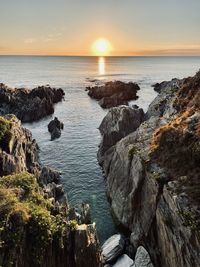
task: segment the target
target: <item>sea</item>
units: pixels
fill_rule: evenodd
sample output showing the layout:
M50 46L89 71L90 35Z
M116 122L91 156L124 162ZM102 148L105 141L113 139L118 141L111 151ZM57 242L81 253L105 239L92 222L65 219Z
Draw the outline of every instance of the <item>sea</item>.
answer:
M156 93L153 89L152 85L158 82L175 78L181 78L194 75L200 69L200 57L84 57L12 56L0 56L0 82L12 87L25 87L31 89L41 85L45 85L49 84L51 87L62 88L65 92L65 100L55 105L55 113L51 116L45 118L37 122L24 124L24 127L30 129L40 148L40 159L42 164L56 169L62 172L62 182L67 193L70 204L77 207L83 203L89 203L91 207L91 211L92 221L96 223L99 238L101 243L117 231L114 225L106 195L106 181L102 174L102 170L98 164L96 155L101 138L98 128L102 120L108 111L102 109L96 101L91 99L87 94L84 88L95 84L99 85L107 81L119 80L136 82L140 87L139 96L138 100L130 102L130 105L135 104L142 108L146 111L151 101L156 97ZM50 136L47 129L48 122L55 116L64 123L64 129L60 138L54 141L50 141Z

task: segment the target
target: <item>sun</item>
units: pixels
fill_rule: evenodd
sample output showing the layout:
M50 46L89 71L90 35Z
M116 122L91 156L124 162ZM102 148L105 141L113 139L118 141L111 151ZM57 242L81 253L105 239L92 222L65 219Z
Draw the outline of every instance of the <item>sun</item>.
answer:
M109 55L110 51L111 53L112 48L111 44L108 40L104 38L101 38L97 40L93 43L92 47L92 51L94 55L99 56L104 56Z

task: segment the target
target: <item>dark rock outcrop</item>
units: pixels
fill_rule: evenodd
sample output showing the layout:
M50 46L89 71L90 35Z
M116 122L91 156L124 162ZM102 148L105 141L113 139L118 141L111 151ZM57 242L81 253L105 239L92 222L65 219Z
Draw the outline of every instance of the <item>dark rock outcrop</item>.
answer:
M64 92L62 89L58 89L52 88L48 86L40 86L31 90L26 89L22 88L16 89L18 88L12 89L1 83L0 86L0 115L10 114L14 114L23 122L29 122L36 121L46 116L54 113L54 104L62 100L64 96Z
M130 82L126 83L119 81L113 81L105 83L106 84L102 86L86 87L87 91L88 89L88 95L92 98L99 100L99 103L102 108L109 108L121 105L128 105L128 101L132 100L136 100L138 98L137 93L137 92L140 88L139 87L136 83Z
M200 226L200 189L199 165L200 119L200 71L194 76L179 81L175 79L156 85L159 94L149 107L146 116L146 120L136 130L119 141L104 153L103 169L107 180L107 192L116 221L131 232L130 241L135 250L142 245L147 249L155 266L172 267L177 266L181 267L200 266L200 259L199 232Z
M108 113L103 120L99 128L99 130L102 136L102 140L100 144L100 147L98 151L98 160L101 165L102 165L103 161L103 157L105 152L119 141L130 133L136 130L143 121L144 119L144 113L142 109L134 109L129 107L123 106L119 107L115 107L110 109Z
M48 131L50 132L51 136L51 140L53 140L59 138L61 135L61 130L65 129L64 128L64 124L63 123L59 121L57 117L55 117L54 120L50 121L50 123L48 125Z

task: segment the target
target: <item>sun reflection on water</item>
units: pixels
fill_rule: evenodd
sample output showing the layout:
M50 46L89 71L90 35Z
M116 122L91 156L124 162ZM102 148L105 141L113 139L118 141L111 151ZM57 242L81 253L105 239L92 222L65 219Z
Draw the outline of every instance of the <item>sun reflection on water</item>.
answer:
M105 76L105 58L103 57L99 57L98 60L98 65L99 75L103 76L104 74Z

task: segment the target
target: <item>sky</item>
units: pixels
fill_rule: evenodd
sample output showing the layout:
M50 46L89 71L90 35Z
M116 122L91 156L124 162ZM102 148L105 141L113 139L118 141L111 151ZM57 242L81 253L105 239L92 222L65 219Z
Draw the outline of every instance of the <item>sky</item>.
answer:
M92 45L98 38L105 38L112 44L112 50L109 55L113 56L162 55L200 55L200 0L0 0L0 55L93 55L92 49Z

